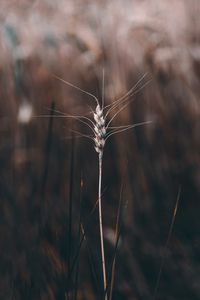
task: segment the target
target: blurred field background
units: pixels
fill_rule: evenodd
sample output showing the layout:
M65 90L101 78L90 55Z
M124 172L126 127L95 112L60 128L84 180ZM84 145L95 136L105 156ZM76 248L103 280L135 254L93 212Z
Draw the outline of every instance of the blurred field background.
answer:
M133 96L134 101L117 116L115 126L153 120L152 124L136 128L113 137L106 144L103 167L103 214L107 267L109 272L115 250L115 230L117 211L121 195L122 202L121 231L117 254L113 300L159 299L164 300L200 300L200 200L200 17L200 0L146 0L86 1L54 0L30 1L0 0L0 7L0 202L1 214L0 223L0 300L48 300L73 299L83 300L102 299L102 285L99 242L97 201L97 179L98 171L97 156L91 141L77 136L72 130L88 133L87 129L79 121L57 117L62 113L78 115L87 114L94 103L85 95L64 84L51 75L57 75L102 98L102 69L105 68L105 100L108 105L121 96L139 80L144 74L148 73L141 83L141 90ZM174 225L166 248L167 240L179 190L180 196ZM162 269L157 291L154 297L160 265ZM83 238L80 223L84 227L85 238ZM45 119L39 115L51 115Z

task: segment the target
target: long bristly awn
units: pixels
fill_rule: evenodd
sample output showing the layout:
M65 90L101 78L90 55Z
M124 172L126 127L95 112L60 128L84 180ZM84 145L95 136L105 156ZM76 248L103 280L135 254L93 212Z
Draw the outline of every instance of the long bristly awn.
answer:
M146 125L152 123L152 121L146 121L129 125L117 126L111 126L111 124L115 119L121 111L122 111L134 100L133 96L148 84L150 80L149 80L144 84L140 85L147 74L144 74L132 88L124 95L118 99L114 101L114 103L104 106L104 72L103 70L102 91L102 97L101 104L96 96L65 80L55 75L53 75L55 78L68 85L91 97L96 102L96 106L94 111L91 107L90 117L81 115L68 115L57 110L53 110L60 115L54 115L54 117L69 118L74 119L78 121L82 124L88 127L91 131L93 135L86 135L74 130L74 132L80 136L88 138L94 142L94 148L98 155L98 201L99 223L100 240L101 248L102 276L103 274L104 300L108 300L107 283L106 266L104 244L102 213L102 172L103 154L105 145L107 141L110 137L114 135L134 128L139 126ZM43 115L39 117L48 117L48 115ZM114 111L117 111L112 115L110 114Z

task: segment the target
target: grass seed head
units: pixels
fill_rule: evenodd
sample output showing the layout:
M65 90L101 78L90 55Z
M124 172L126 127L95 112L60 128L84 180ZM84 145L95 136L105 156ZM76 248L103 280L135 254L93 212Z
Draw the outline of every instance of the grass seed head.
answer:
M103 154L103 150L105 143L106 130L105 123L105 119L103 113L103 108L102 110L99 104L98 104L94 113L94 119L95 123L94 128L95 138L94 136L95 148L96 152L102 155Z

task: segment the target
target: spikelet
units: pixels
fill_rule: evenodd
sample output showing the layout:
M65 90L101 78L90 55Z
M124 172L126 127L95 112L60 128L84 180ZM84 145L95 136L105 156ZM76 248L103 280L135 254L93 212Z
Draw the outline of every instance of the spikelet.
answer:
M98 155L102 155L103 154L103 150L105 143L106 129L105 125L105 121L103 113L103 111L100 106L99 104L98 104L94 113L94 130L95 138L94 136L95 148L96 152L100 154Z

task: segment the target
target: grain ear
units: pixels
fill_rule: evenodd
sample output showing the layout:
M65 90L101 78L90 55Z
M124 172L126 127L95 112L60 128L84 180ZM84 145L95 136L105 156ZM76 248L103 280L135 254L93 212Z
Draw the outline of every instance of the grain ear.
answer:
M98 104L97 106L93 116L94 118L95 125L94 128L94 132L95 138L94 136L95 148L96 152L102 155L103 155L103 151L105 144L106 128L105 123L105 119L103 114L103 110Z

